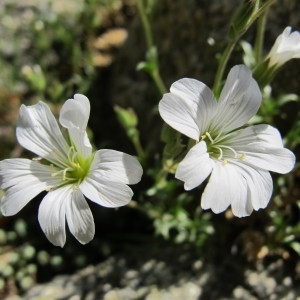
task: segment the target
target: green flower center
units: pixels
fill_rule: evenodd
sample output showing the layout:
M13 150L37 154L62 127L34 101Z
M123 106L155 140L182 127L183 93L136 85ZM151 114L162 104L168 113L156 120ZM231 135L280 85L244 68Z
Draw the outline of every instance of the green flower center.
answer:
M232 147L227 144L228 140L228 136L224 135L220 133L214 137L208 132L205 133L205 134L201 136L201 140L205 140L207 147L207 152L209 153L210 157L215 159L220 160L224 163L222 164L225 165L228 163L227 159L229 158L233 158L237 159L238 158L242 160L244 159L246 155L245 154L239 155Z
M75 147L71 147L68 154L68 159L62 163L63 167L54 166L52 163L50 166L51 172L51 176L60 176L62 181L61 185L65 185L69 184L78 185L83 181L88 174L90 169L91 164L93 160L94 156L93 154L88 157L84 157L73 148Z
M73 181L76 182L80 183L87 175L89 171L91 163L91 159L89 158L76 157L78 158L74 160L76 161L71 162L70 167L66 169L65 180Z

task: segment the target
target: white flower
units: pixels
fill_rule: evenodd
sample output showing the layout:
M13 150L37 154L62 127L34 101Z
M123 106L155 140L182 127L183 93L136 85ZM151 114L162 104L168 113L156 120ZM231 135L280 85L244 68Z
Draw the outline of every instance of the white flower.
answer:
M127 154L112 150L99 150L94 153L86 132L86 128L90 113L90 104L88 98L83 95L76 94L73 99L68 100L64 103L60 112L59 121L64 128L65 138L48 106L42 102L29 106L22 105L20 109L20 115L16 131L18 141L25 148L38 155L39 159L33 160L19 158L15 159L7 159L0 162L0 187L5 192L1 200L1 210L4 216L10 216L17 213L32 199L43 191L49 191L40 203L38 218L42 229L49 240L55 245L63 247L66 240L65 224L67 220L70 231L80 243L85 244L92 240L94 236L95 228L92 214L84 196L96 203L105 207L117 207L125 205L131 200L133 193L127 184L134 184L140 181L142 169L137 159Z
M274 128L268 125L258 125L246 127L242 127L257 111L261 103L261 94L257 84L253 78L249 69L243 65L239 65L232 68L229 74L219 100L215 99L211 90L203 83L193 79L182 79L176 82L171 86L170 93L165 94L159 104L159 112L164 121L181 133L196 141L195 145L189 151L183 160L179 163L175 176L184 182L184 189L190 190L198 186L210 175L209 181L202 196L201 205L203 209L211 209L216 213L223 212L230 204L234 215L241 217L249 215L254 210L265 208L269 201L272 191L272 181L269 171L288 173L294 166L295 158L292 152L284 148L279 132Z
M282 33L277 38L272 48L267 57L270 59L269 64L270 66L274 66L278 67L282 65L289 60L295 58L300 58L300 34L297 30L291 33L291 27L286 27Z

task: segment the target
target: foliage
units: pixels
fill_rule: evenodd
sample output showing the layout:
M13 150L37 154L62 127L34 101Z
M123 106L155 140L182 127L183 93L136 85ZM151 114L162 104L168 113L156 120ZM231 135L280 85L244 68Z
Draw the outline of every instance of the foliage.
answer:
M87 93L98 88L94 80L98 76L93 60L95 49L91 46L98 33L102 31L103 11L109 12L122 6L122 0L99 1L94 0L66 1L66 7L55 6L60 1L50 0L43 5L28 6L7 1L0 3L0 16L2 20L0 27L0 125L4 128L15 125L20 103L34 103L40 99L51 102L54 110L64 101L72 96L74 92ZM139 212L143 217L138 224L147 227L144 232L138 231L133 233L138 241L145 234L151 236L158 236L175 243L189 243L202 248L207 248L223 235L227 237L227 231L215 225L215 221L227 227L221 218L213 218L212 212L203 212L199 206L201 188L189 192L183 191L182 184L173 177L177 165L191 145L183 136L164 125L161 134L155 135L154 141L141 136L140 128L145 116L138 114L134 107L126 108L114 106L115 116L134 149L145 170L144 179L135 193L135 199L129 206L130 210ZM110 227L101 219L97 221L96 235L104 234L105 238L98 238L85 248L71 244L62 250L48 246L46 241L39 239L39 232L30 233L31 218L36 218L36 206L33 212L28 209L20 216L8 220L0 215L0 295L24 292L40 280L39 276L47 269L51 275L61 272L69 272L88 263L92 263L111 253L118 231L126 222L133 223L128 212L122 215L123 219L116 221L108 231L112 237L108 237L98 229L104 224L105 229ZM293 173L283 176L274 176L274 191L271 204L266 210L266 216L262 226L265 243L261 248L269 250L265 253L280 253L284 251L300 256L300 217L299 180L300 172L298 163ZM287 87L279 92L274 92L273 81L262 84L263 103L258 115L250 122L255 123L266 123L278 127L283 134L285 145L298 155L300 147L300 122L299 95L295 93L291 94ZM228 46L219 56L219 64L213 91L218 94L222 85L223 74L233 50L239 44L242 50L244 63L253 70L264 58L262 54L263 45L256 46L245 40L241 41L243 35L249 28L263 26L264 22L255 23L258 17L267 18L266 8L275 1L254 1L257 4L249 9L245 6L253 1L243 1L242 7L237 11L250 17L246 20L235 14ZM161 75L159 49L153 40L151 19L158 1L135 0L136 14L141 17L146 39L145 57L137 66L136 72L146 72L161 95L168 90ZM3 148L1 152L1 159L20 154L11 132L0 135ZM109 132L113 141L116 128L100 128ZM110 215L101 212L99 216L111 224ZM241 228L238 224L234 229L233 235L239 235ZM68 260L75 261L74 267L69 270ZM152 104L151 111L157 112L156 104ZM226 219L232 219L227 211ZM149 219L151 229L147 232ZM159 98L152 102L158 103Z

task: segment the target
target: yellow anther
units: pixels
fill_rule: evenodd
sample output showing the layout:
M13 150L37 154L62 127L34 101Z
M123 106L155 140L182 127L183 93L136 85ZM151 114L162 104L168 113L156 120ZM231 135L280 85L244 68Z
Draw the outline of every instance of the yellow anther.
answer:
M80 168L80 164L78 163L74 163L73 161L72 165L77 168Z
M49 166L51 174L52 177L56 176L58 173L59 172L55 172L55 169L53 164L50 164Z
M203 141L207 136L206 135L202 135L201 138Z
M31 161L39 161L43 159L40 157L35 157L31 159L33 160Z
M246 158L246 154L244 152L239 159L242 160L244 160Z
M222 165L224 165L224 166L228 164L228 162L225 158L225 160L223 160Z
M214 141L209 132L206 132L206 135L209 139L212 144L214 143Z
M50 187L46 187L45 191L49 192L52 188Z
M67 169L64 169L63 171L63 175L62 178L64 182L66 179L66 177Z

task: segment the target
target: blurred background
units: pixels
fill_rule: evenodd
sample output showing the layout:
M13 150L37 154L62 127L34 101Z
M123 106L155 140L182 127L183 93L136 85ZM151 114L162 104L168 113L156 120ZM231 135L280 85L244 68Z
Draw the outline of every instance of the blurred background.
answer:
M161 138L162 121L158 114L157 107L161 94L148 74L136 66L145 60L147 47L136 0L0 0L0 159L33 156L17 144L15 130L20 104L31 105L40 100L45 101L57 117L62 104L76 93L86 94L91 102L89 133L96 149L105 148L121 151L138 156L144 168L144 176L140 183L132 187L135 194L134 200L129 206L118 209L106 209L89 202L95 219L96 233L94 240L86 246L80 244L68 233L66 245L62 248L54 247L44 236L37 219L38 207L43 195L37 197L14 217L3 217L0 213L0 299L103 299L108 300L125 299L209 299L271 299L300 299L300 171L298 162L293 172L283 177L273 173L274 193L267 209L252 213L249 217L241 219L234 217L230 210L218 215L200 209L200 198L205 184L189 193L184 191L182 183L175 180L173 174L161 176L164 144ZM176 80L185 77L192 77L212 86L219 55L226 44L230 20L240 1L146 0L145 4L158 54L161 76L167 88ZM300 60L292 60L284 65L273 81L256 121L273 125L280 130L286 146L299 158L300 127L299 98ZM300 3L296 0L278 0L270 9L266 23L265 52L268 53L276 38L286 26L292 26L294 30L300 30ZM229 62L227 70L247 59L245 44L238 44ZM246 43L253 43L255 36L255 25L241 38Z

